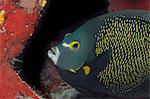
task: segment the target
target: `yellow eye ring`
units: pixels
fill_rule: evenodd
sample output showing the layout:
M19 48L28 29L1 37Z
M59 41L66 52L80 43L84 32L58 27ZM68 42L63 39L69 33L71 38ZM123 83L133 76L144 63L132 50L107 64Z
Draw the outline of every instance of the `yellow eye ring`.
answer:
M80 47L80 43L77 41L73 41L69 44L70 46L70 48L74 50L78 50Z

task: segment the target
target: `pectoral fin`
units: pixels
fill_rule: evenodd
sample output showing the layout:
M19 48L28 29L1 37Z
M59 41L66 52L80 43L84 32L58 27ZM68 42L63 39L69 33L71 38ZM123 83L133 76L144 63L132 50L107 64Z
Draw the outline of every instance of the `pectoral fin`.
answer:
M111 54L112 52L110 48L109 50L107 50L98 56L97 57L97 58L89 62L87 62L85 63L91 66L92 66L92 70L96 73L102 71L103 69L104 71L111 58Z

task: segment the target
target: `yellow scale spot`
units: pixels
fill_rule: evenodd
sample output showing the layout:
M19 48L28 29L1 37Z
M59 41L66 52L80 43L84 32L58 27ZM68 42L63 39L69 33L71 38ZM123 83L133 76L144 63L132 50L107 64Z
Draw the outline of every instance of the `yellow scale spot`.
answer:
M47 0L40 0L39 3L42 8L44 8L46 6L47 2Z
M68 33L64 35L66 36L65 37L71 34L72 33Z
M0 12L0 25L2 25L4 23L5 19L5 12L6 11L2 10Z
M91 70L89 66L84 66L83 69L85 74L88 75L90 74Z

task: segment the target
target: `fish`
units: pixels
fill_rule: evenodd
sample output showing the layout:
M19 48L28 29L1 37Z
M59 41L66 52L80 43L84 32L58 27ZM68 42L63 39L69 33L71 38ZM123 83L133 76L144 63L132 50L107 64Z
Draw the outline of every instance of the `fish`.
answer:
M62 41L57 45L48 50L48 56L53 62L56 66L62 78L72 86L80 92L89 95L95 95L100 93L105 94L112 96L140 96L149 97L149 88L150 62L150 16L148 11L140 10L124 10L116 12L110 13L99 16L92 18L85 22L71 33L66 33Z

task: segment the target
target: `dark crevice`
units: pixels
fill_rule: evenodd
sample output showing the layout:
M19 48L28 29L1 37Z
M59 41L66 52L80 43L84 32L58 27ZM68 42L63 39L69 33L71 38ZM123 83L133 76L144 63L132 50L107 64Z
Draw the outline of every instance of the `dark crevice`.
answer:
M45 61L46 57L46 48L50 42L54 41L59 42L62 38L64 33L68 32L72 32L74 30L79 26L85 21L90 18L94 16L104 14L102 13L107 13L107 10L108 4L107 0L48 0L48 4L45 11L43 16L39 21L37 26L36 27L32 37L30 39L27 43L24 50L23 49L23 53L18 57L17 58L23 61L23 63L17 62L14 64L18 66L20 65L20 67L16 68L16 72L17 70L22 71L18 74L20 74L21 78L27 82L30 86L36 88L36 89L40 89L41 86L40 81L40 75L41 71L43 68L42 66Z

